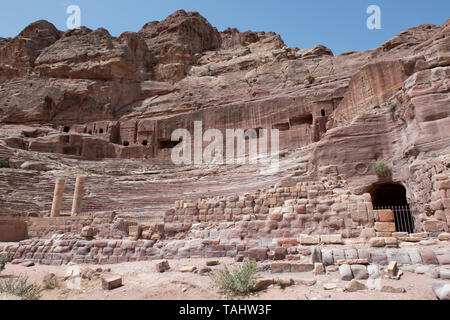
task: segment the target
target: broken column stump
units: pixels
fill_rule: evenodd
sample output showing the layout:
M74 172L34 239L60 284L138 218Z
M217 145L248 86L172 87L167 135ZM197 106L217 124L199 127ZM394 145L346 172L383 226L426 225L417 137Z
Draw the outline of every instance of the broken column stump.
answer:
M86 178L86 176L77 176L76 181L73 200L72 206L72 210L71 215L74 216L78 216L81 214L82 202L83 195Z
M59 217L61 212L61 209L62 199L64 191L65 179L61 178L57 178L56 180L54 193L52 206L51 211L51 217Z

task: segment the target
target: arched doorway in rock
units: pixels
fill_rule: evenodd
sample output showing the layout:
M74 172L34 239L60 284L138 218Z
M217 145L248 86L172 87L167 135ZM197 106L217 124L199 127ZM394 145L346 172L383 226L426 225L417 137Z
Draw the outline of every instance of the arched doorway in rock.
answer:
M397 232L403 232L414 233L415 226L414 221L407 198L405 187L399 184L389 183L381 184L373 186L370 192L372 199L374 210L393 210L395 222Z

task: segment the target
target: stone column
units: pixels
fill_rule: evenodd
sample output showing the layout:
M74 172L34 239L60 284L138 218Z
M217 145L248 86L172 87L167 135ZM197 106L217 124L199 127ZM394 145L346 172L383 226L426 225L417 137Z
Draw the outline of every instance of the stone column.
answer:
M78 176L76 179L75 189L74 193L71 216L79 216L81 213L82 201L84 189L86 178L86 176Z
M57 178L56 180L53 199L52 207L51 212L51 217L58 217L60 216L62 200L63 195L64 191L65 179L61 178Z

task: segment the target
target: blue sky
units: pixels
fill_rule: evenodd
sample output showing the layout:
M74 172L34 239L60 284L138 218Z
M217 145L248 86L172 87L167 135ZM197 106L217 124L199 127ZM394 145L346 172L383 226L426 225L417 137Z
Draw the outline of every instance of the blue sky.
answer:
M317 44L322 44L330 48L336 54L347 51L371 49L378 46L400 32L410 27L425 23L442 24L450 17L450 0L430 0L426 1L408 0L276 0L189 0L129 0L125 1L89 0L17 0L13 1L2 1L0 15L0 37L13 37L31 22L41 19L45 19L53 23L59 30L67 30L66 23L68 16L65 9L70 5L78 5L81 9L81 24L93 29L103 27L116 37L125 31L137 31L148 21L161 20L178 9L199 12L221 31L229 27L235 27L242 31L248 30L259 31L272 31L280 34L287 45L293 47L310 48ZM382 30L369 30L366 26L366 21L369 16L365 11L369 5L378 5L381 9Z

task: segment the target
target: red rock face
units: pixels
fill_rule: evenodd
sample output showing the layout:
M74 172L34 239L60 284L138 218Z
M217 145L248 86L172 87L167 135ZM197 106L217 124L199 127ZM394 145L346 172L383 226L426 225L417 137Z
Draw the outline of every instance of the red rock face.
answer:
M11 196L1 200L5 213L43 215L51 202L53 170L62 169L65 175L72 175L82 169L112 180L106 183L97 176L87 206L92 212L117 210L123 214L142 214L160 217L172 202L181 198L195 201L198 197L242 193L277 184L281 178L292 176L301 181L317 181L323 178L348 182L348 190L357 195L370 191L373 185L386 182L399 183L406 187L408 199L428 225L445 229L449 222L447 189L439 189L435 176L448 174L448 162L450 115L449 101L450 25L448 21L443 26L423 25L406 30L379 47L365 52L349 52L336 56L326 47L318 45L311 49L287 48L279 35L269 32L240 31L230 28L220 33L200 14L180 10L160 22L148 22L138 33L128 32L114 38L104 29L91 30L84 27L63 33L46 21L34 22L13 39L0 39L0 157L9 160L11 168L3 170L0 189ZM176 168L170 161L172 132L183 127L193 133L193 121L202 121L204 131L211 129L279 129L280 145L284 161L282 174L262 178L253 166L206 168ZM320 224L331 230L339 230L344 224L348 234L359 233L358 228L343 215ZM21 167L27 161L38 162L48 169L36 172L36 180L30 180L30 173ZM390 170L390 177L377 177L372 167L378 161L386 161ZM300 211L307 211L313 217L300 223L312 232L317 218L308 206ZM37 193L23 181L46 186ZM114 192L116 198L107 200L109 192ZM276 198L271 206L283 206ZM27 199L27 190L34 196Z
M148 22L139 32L144 38L147 44L152 51L154 60L157 65L155 69L155 80L180 80L186 75L185 67L195 62L195 54L208 50L220 48L221 43L221 39L217 29L212 27L206 19L196 12L187 12L180 10L171 15L161 22Z
M61 34L52 24L44 20L40 20L30 25L26 28L16 37L9 41L2 40L0 43L0 83L11 79L15 77L21 77L26 75L31 67L32 68L37 57L41 54L42 50L52 44L60 38Z

